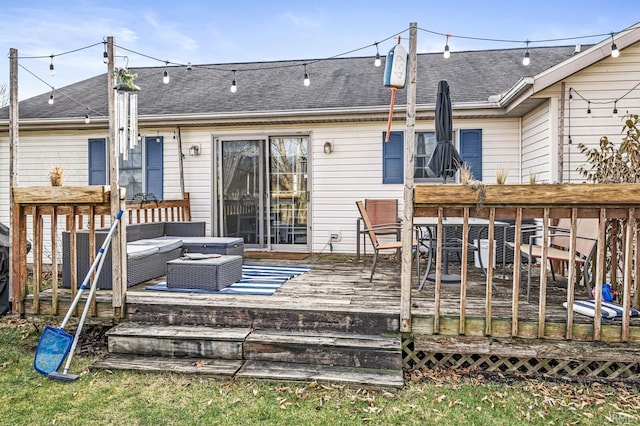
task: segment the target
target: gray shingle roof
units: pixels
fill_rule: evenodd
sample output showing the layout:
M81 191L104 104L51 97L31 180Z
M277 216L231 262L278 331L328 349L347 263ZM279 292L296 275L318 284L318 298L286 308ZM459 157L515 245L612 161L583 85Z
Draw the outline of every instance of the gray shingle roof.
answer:
M373 66L373 56L332 59L208 65L195 66L191 72L182 67L169 67L171 81L167 86L162 83L164 67L130 68L139 75L135 82L142 89L139 95L139 112L141 116L166 114L177 115L282 111L294 111L389 106L390 90L383 86L384 65L378 68ZM571 57L574 52L574 46L530 48L531 64L527 68L521 64L525 49L454 52L446 61L440 53L418 54L417 104L433 105L436 97L437 82L444 79L450 83L452 103L465 102L486 102L489 96L506 92L523 77L535 75ZM48 106L49 92L20 102L20 119L74 118L83 117L88 111L82 104L107 115L107 73L56 90L56 103ZM229 89L233 76L232 69L237 69L237 93L231 93ZM406 89L397 91L396 105L406 104ZM303 87L304 63L308 63L307 68L311 81L310 87ZM8 107L0 110L0 119L8 119Z

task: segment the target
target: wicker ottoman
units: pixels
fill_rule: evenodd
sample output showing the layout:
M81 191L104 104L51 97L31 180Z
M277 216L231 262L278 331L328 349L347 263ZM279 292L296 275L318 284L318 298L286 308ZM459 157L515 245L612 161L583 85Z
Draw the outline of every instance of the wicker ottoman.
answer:
M217 257L194 260L186 258L181 258L167 262L167 287L171 288L219 290L241 280L242 276L242 256L234 255L224 255Z

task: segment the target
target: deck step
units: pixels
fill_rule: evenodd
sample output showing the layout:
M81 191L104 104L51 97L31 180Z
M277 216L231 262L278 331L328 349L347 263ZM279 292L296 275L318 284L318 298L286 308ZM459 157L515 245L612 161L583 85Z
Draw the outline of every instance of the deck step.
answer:
M328 366L280 362L247 360L235 377L242 378L299 381L311 382L316 381L321 382L342 383L354 386L385 387L402 388L404 383L402 370L382 370L335 366Z
M247 302L243 303L242 299L230 303L224 299L215 299L204 304L198 304L183 295L178 294L170 303L165 299L146 294L136 295L127 298L127 317L132 322L173 324L180 325L197 324L206 326L247 327L254 329L277 329L298 331L337 332L380 335L397 333L399 329L399 314L396 310L379 307L363 310L337 303L333 305L320 305L297 300L292 303L283 299L279 304L272 299L267 302Z
M252 330L248 328L231 328L207 326L151 324L143 323L122 323L107 332L109 354L92 367L99 369L118 369L196 374L222 378L240 377L281 380L337 382L355 385L393 387L403 386L401 340L399 336L380 336L335 332L306 332L286 330Z
M257 330L247 336L244 345L244 358L248 360L267 361L362 368L390 369L401 370L402 364L401 337L388 337L339 333L323 333L297 332L278 330Z
M230 328L199 326L185 326L132 323L123 323L108 331L108 349L110 353L133 354L148 356L183 357L195 357L230 360L243 360L243 342L252 330L248 328Z
M226 360L195 358L172 358L149 356L141 356L133 354L108 354L103 358L95 362L91 367L92 369L113 370L131 370L148 372L163 373L171 372L187 374L202 375L214 378L225 379L232 378L243 365L243 360Z

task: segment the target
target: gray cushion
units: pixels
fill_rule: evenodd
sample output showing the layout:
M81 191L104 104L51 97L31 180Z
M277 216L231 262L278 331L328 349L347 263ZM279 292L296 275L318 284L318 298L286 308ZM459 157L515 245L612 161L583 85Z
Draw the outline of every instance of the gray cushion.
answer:
M159 252L159 249L157 245L146 245L129 243L127 246L127 255L128 259L139 259L147 257L155 254Z

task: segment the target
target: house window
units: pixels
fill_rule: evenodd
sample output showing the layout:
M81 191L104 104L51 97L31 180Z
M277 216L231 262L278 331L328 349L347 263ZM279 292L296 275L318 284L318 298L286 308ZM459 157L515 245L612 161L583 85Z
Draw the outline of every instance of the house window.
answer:
M428 166L435 149L437 143L436 139L435 132L416 132L415 136L414 151L414 181L419 182L439 181L441 180Z
M119 157L119 185L124 188L126 188L126 196L129 200L134 198L135 194L142 193L143 191L142 166L142 144L138 142L133 149L129 149L126 161L121 154Z
M152 193L158 199L162 199L163 195L163 137L154 136L145 138L143 150L143 143L138 143L133 149L128 150L128 157L126 161L121 154L119 158L119 185L126 189L126 199L133 199L138 193ZM89 185L106 185L108 180L108 165L106 139L89 139L89 164L88 177Z

